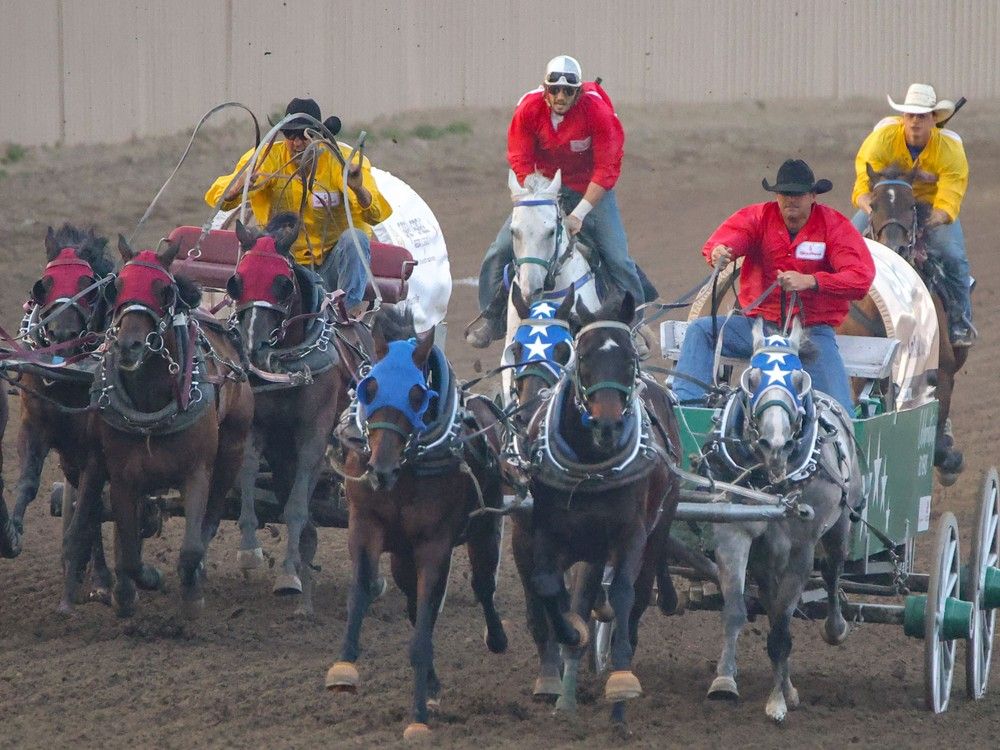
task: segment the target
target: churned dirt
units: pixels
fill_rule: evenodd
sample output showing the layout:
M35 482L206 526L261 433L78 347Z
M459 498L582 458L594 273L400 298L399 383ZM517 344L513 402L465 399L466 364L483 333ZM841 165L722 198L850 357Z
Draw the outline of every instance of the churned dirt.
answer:
M292 617L293 601L272 597L270 572L244 579L234 563L239 533L227 522L210 549L206 612L194 624L179 619L175 566L182 522L168 521L163 536L147 543L145 557L168 572L168 594L140 594L138 616L123 622L98 603L82 606L71 621L58 617L60 521L49 516L45 491L28 512L24 553L0 565L0 747L74 746L79 747L371 747L398 744L409 718L411 680L403 597L394 589L374 605L363 629L362 688L355 697L325 693L324 671L336 658L344 626L348 577L345 531L321 529L316 617L306 621ZM635 668L646 695L628 706L633 746L992 746L1000 732L1000 668L994 665L992 691L977 705L964 698L964 666L957 666L951 709L937 718L923 710L923 646L891 626L857 625L846 644L836 649L821 642L818 623L795 621L792 670L803 703L781 729L770 724L762 712L770 681L765 620L750 623L741 640L741 705L720 705L703 700L720 646L721 626L714 612L666 618L651 609L643 620ZM669 300L706 273L697 250L717 223L741 205L766 198L759 181L790 155L804 158L836 187L826 201L847 212L855 148L885 107L865 102L622 109L629 139L619 195L633 253ZM584 676L579 716L573 722L553 717L549 706L531 702L536 653L524 624L523 599L508 547L502 563L498 599L509 623L510 652L491 656L481 642L483 622L472 595L463 551L456 553L449 596L435 635L437 666L444 685L442 710L433 721L434 743L449 747L614 745L600 679ZM22 301L44 265L44 228L66 221L96 225L104 234L129 233L183 150L187 135L102 147L36 149L3 165L0 180L0 322L15 331ZM454 278L470 278L507 211L504 111L423 113L365 125L375 135L368 152L375 163L409 181L435 211L448 240ZM981 335L958 382L953 419L968 468L954 487L935 488L934 517L949 509L958 515L967 553L983 470L999 461L998 382L994 371L1000 338L992 326L1000 306L995 224L1000 193L1000 144L995 139L1000 104L972 102L956 119L972 165L972 184L961 214L978 286L974 298ZM138 239L147 247L177 224L202 224L208 212L200 197L209 183L251 145L248 124L211 131L200 140ZM448 353L462 377L496 363L500 349L476 353L462 342L461 328L474 312L475 289L458 283L451 300ZM4 445L9 503L18 470L15 448L19 408L16 396ZM279 525L260 532L270 561L282 559L285 530ZM430 141L406 135L419 125L435 125L421 130ZM57 477L54 459L47 468L44 487Z

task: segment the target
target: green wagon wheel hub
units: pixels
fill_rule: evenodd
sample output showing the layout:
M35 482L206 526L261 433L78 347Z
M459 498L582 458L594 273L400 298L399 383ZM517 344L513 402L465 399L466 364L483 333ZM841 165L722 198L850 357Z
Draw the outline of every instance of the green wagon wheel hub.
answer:
M969 698L977 700L985 696L989 678L997 615L996 609L1000 604L1000 483L996 468L991 468L984 476L981 501L977 514L977 522L963 587L963 596L974 609L972 635L966 647L966 691Z

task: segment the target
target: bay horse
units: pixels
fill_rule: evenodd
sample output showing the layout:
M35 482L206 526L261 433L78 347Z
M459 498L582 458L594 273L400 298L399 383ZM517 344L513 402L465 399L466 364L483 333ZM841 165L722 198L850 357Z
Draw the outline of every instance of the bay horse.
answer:
M641 375L631 329L636 307L629 293L605 302L595 315L578 307L579 322L574 327L575 363L568 368L529 422L523 457L534 502L530 517L515 525L513 547L542 664L541 679L555 677L545 673L547 659L551 659L548 631L562 647L564 666L557 709L571 711L576 707L576 676L589 631L584 619L590 616L605 565L614 569L607 597L617 626L611 646L611 672L605 687L605 699L613 703L612 722L625 733L625 701L642 695L641 684L630 668L638 639L638 621L651 600L654 578L661 589L661 608L669 608L673 589L667 567L666 551L670 525L679 497L679 482L668 466L677 461L680 443L674 411L666 391ZM571 606L563 575L578 560L591 565ZM544 613L545 627L530 613Z
M791 619L813 570L815 548L821 542L826 553L822 573L827 590L827 615L821 633L827 644L841 644L850 631L841 611L839 581L849 549L852 510L859 509L862 501L862 477L850 418L833 398L811 391L811 382L798 357L802 329L795 317L790 336L764 336L762 319L754 325L752 359L741 379L741 388L732 394L723 407L713 446L707 453L711 476L730 482L742 477L751 488L788 497L798 491L798 509L807 504L812 512L795 513L777 520L712 524L723 604L724 639L716 676L709 689L708 698L736 700L739 695L736 682L736 643L747 618L745 588L748 571L759 587L759 596L771 623L766 645L773 669L773 684L764 712L776 723L784 722L788 709L797 707L800 698L790 679Z
M313 614L311 564L317 547L317 533L309 512L309 503L323 469L328 440L347 399L347 384L336 348L331 342L337 317L316 275L296 265L289 252L298 233L299 221L295 214L287 213L272 218L264 231L249 230L237 221L236 234L244 251L234 274L227 283L228 296L237 304L231 322L241 340L255 392L253 439L248 445L241 474L240 550L237 557L242 570L257 568L264 558L255 534L259 523L254 509L254 492L261 454L266 458L288 530L286 556L274 586L274 594L303 594L297 614Z
M185 512L185 532L178 563L183 613L195 617L203 607L204 553L219 524L226 492L231 488L240 468L253 420L253 393L239 362L239 353L213 319L194 317L201 294L194 284L167 271L180 248L178 243L167 243L161 251L136 251L119 235L119 248L124 264L108 294L113 316L103 357L94 382L95 425L92 431L99 449L92 452L83 474L79 506L67 535L66 601L72 602L77 579L71 572L88 546L100 506L99 493L106 479L110 481L110 502L116 526L116 579L114 591L116 613L123 618L134 614L137 588L155 589L162 585L162 573L141 562L138 510L141 497L172 486L181 490Z
M107 306L95 282L114 273L114 265L106 250L107 240L90 229L84 230L67 223L57 231L49 227L44 241L47 263L41 277L33 285L23 328L28 355L18 365L16 383L21 396L21 421L17 445L20 470L8 539L2 554L14 556L20 553L25 511L37 495L45 459L51 450L56 450L64 476L62 514L64 533L72 518L81 473L94 443L88 430L90 394L96 360L94 352L102 341L107 322ZM86 598L110 603L111 576L106 564L101 534L95 534L92 549L94 589Z
M939 406L934 459L941 483L946 486L953 484L964 467L964 456L956 447L947 427L956 376L968 358L968 347L955 347L951 345L945 287L937 281L941 273L938 262L929 262L920 236L931 209L930 205L915 199L911 185L917 180L935 180L934 176L915 168L908 170L894 164L879 172L866 164L872 195L871 230L874 239L899 254L917 270L932 297L937 315L939 339L938 366L935 393ZM885 337L886 333L881 316L872 299L868 296L852 305L852 313L838 329L838 333Z
M472 571L472 588L486 619L485 645L494 653L505 652L508 642L494 599L500 552L500 517L491 511L501 506L500 475L482 436L476 434L466 416L456 378L442 352L433 346L433 331L415 340L412 319L383 307L373 329L375 355L372 367L357 385L357 395L336 429L349 512L348 545L353 569L346 628L339 660L327 671L326 688L339 692L355 692L359 683L360 626L372 598L381 553L390 552L392 576L407 598L407 614L414 629L408 652L414 675L411 720L404 733L406 740L429 734L428 709L439 704L441 685L434 665L433 632L446 589L453 547L465 542Z

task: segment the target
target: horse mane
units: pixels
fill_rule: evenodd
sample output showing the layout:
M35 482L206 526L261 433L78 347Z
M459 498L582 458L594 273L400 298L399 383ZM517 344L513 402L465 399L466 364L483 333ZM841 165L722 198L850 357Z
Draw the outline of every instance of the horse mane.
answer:
M197 283L186 277L181 275L175 275L174 278L178 288L178 295L181 302L190 309L195 309L200 305L202 297L202 291L200 287Z
M76 250L78 256L90 265L98 277L106 276L114 272L115 263L107 252L108 238L97 235L95 227L81 229L67 222L55 232L53 245L55 254L47 249L46 253L48 262L53 260L63 248L72 248Z
M298 235L300 226L299 216L295 212L287 211L278 214L271 218L263 231L258 232L257 236L267 235L274 238L276 249L281 255L290 256L290 249Z
M387 342L405 340L416 336L412 310L403 310L394 307L386 306L380 308L373 323L373 332L377 330Z
M534 193L546 192L550 188L552 181L539 172L535 172L526 176L523 185L524 188Z

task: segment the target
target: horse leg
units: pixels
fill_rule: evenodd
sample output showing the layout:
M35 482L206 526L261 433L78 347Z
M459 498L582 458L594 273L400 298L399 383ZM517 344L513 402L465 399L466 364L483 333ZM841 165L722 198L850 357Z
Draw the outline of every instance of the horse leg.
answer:
M302 617L312 617L314 613L313 595L314 591L314 577L312 565L318 545L318 536L316 526L311 522L307 522L303 528L300 540L300 552L302 559L301 567L302 573L302 600L295 610L294 615Z
M633 609L636 603L635 586L643 561L646 538L645 528L641 523L637 523L621 547L617 556L618 563L608 593L608 601L615 613L615 621L621 626L616 628L612 638L611 651L611 672L605 684L605 699L615 703L611 718L621 734L628 734L624 717L624 701L641 696L642 690L640 682L631 669L634 651L630 634Z
M555 551L558 547L556 540L541 526L535 525L532 543L533 565L531 584L541 601L552 628L556 641L561 644L576 648L584 647L589 639L589 631L585 621L575 614L567 612L569 595L566 590L562 570L560 570L555 557Z
M738 637L747 620L747 613L744 595L746 572L752 539L747 531L734 525L715 524L712 529L716 542L716 560L719 571L719 582L724 598L722 617L724 632L723 648L717 664L717 674L708 691L708 698L736 700L739 696L736 680L736 650Z
M765 709L767 716L777 723L782 723L786 718L788 709L795 709L799 703L798 692L793 685L790 678L789 658L792 646L790 627L793 614L812 569L815 540L810 540L805 543L791 542L788 547L772 548L767 562L769 585L765 600L770 624L770 630L767 641L767 651L772 663L774 681Z
M827 591L828 606L826 619L821 633L824 640L830 645L839 645L845 641L849 632L849 626L842 613L839 589L839 581L848 552L850 539L850 515L845 511L830 530L822 538L825 556L822 572Z
M77 506L63 537L63 558L64 590L63 597L59 605L59 612L70 615L77 600L77 592L84 575L88 559L95 544L95 535L100 538L100 527L103 510L101 493L106 480L106 474L100 460L92 457L87 463L79 478L79 492Z
M521 580L525 598L527 624L537 649L539 660L539 673L533 685L533 699L548 701L558 698L561 693L560 658L558 646L552 636L541 599L532 585L533 554L530 532L525 526L531 522L521 518L515 518L512 533L512 546L515 563Z
M113 579L106 560L101 529L103 517L103 500L101 501L100 515L96 519L95 529L91 551L91 581L92 587L87 596L87 601L97 602L107 605L112 605L112 595ZM63 524L65 535L75 513L75 502L80 492L68 480L64 483L63 492ZM65 518L68 512L70 521Z
M210 485L210 470L206 465L194 466L184 485L183 491L185 510L185 531L177 566L181 587L182 611L185 617L193 620L204 608L203 573L204 558L206 549L203 537L207 514Z
M134 489L131 484L117 477L111 484L110 494L112 511L115 521L116 582L114 592L116 615L121 618L131 617L135 613L136 603L136 581L141 579L142 573L137 501Z
M604 565L581 563L573 567L570 574L571 582L570 610L582 620L588 619L596 601L597 593L601 586ZM570 714L575 713L577 708L578 677L581 660L586 650L562 645L560 649L563 671L560 694L555 705L557 711Z
M263 552L256 535L259 524L255 509L255 491L260 462L260 439L255 430L252 436L248 437L239 476L241 507L238 524L241 534L240 546L237 555L238 568L248 575L250 570L260 567L263 562Z
M17 450L21 469L15 492L15 502L11 517L3 527L3 540L0 544L0 555L9 558L17 557L22 549L23 521L27 506L35 499L38 491L44 462L50 447L41 429L31 429L26 420L22 420L18 437Z
M282 565L282 570L277 577L272 591L277 595L293 595L302 593L300 540L302 531L309 519L309 499L320 470L320 465L325 449L325 443L314 438L299 444L294 479L284 509L284 517L287 529L286 555Z
M352 580L348 598L347 622L339 659L328 671L325 684L328 689L344 692L355 692L359 683L359 675L355 665L360 653L360 632L364 617L373 598L373 583L378 571L378 562L384 545L384 531L376 520L356 513L352 506L348 537L348 546L352 564Z
M439 538L419 544L414 551L417 581L416 592L416 618L409 651L410 660L414 673L414 683L412 713L412 721L404 733L404 739L411 739L428 733L428 705L429 675L434 674L433 663L433 631L440 605L444 595L450 566L451 548L449 538Z
M477 600L480 604L486 621L485 642L491 653L503 653L507 650L508 642L502 621L495 605L496 579L500 558L501 524L503 519L491 514L471 520L467 536L467 552L472 572L472 587Z

